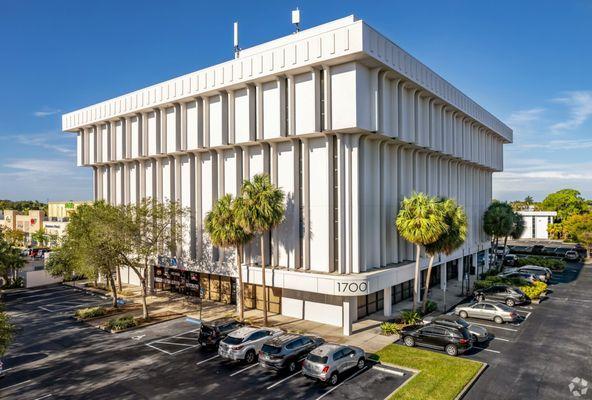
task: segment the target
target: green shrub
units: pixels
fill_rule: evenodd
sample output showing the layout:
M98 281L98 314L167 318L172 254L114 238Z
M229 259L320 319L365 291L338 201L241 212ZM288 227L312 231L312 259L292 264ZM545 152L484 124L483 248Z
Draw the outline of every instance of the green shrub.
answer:
M426 304L426 310L425 314L428 314L438 309L438 305L434 301L428 300Z
M83 308L81 309L76 310L75 315L77 317L83 319L98 317L105 315L108 311L103 307L98 306L98 307Z
M489 276L484 279L480 280L474 282L474 290L487 288L493 285L506 285L516 287L524 286L529 284L529 281L519 278L504 278L496 276Z
M419 323L422 319L420 313L416 311L408 310L402 310L401 315L402 319L405 324L410 325Z
M520 289L525 293L528 298L533 299L539 299L542 293L544 293L547 289L548 285L544 282L536 281L534 284L530 285L521 286Z
M380 328L383 334L387 335L391 335L398 334L400 331L400 325L394 322L383 322L380 326Z
M530 256L523 258L518 258L516 266L521 267L527 265L534 265L551 269L553 271L557 271L559 272L564 270L566 266L566 262L562 260L537 256Z
M139 322L132 316L121 316L123 317L114 318L108 321L106 326L108 329L117 331L137 326Z
M18 276L17 277L11 280L6 284L3 287L3 289L13 289L20 288L24 287L24 281L22 277Z

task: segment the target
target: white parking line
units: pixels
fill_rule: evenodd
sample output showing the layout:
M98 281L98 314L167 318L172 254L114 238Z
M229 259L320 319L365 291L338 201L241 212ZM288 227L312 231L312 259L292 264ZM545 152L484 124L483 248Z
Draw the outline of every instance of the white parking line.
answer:
M214 356L196 363L196 365L200 365L207 362L217 358L221 356L218 355L216 355Z
M364 368L358 371L354 374L340 383L329 390L317 398L315 399L318 400L319 400L331 393L333 391L337 389L337 388L361 373L367 369L369 367L364 367Z
M506 342L511 342L511 340L497 337L493 337L493 340L505 341Z
M52 394L46 394L46 395L39 397L33 400L39 400L47 398L52 396Z
M470 322L476 325L487 327L504 330L515 332L519 331L517 329L507 328L499 326L486 324L485 324Z
M145 345L154 349L164 353L168 355L173 355L173 353L167 351L159 348L148 343L148 344Z
M524 318L525 320L528 319L528 318L532 313L533 312L528 312Z
M389 369L376 365L372 367L372 369L383 372L398 376L402 377L403 375L404 377L404 373L402 373L402 372Z
M31 380L28 380L18 383L12 385L7 387L1 388L4 390L8 389L25 384L29 382L31 382Z
M241 373L245 371L254 367L258 366L258 363L255 363L240 370L231 374L230 377L232 377Z
M269 390L275 387L293 377L303 372L299 371L294 373L293 374L288 376L273 384L267 387L266 389Z
M514 307L515 309L520 310L531 310L535 309L531 306L521 306L519 307Z
M477 346L473 346L473 347L481 350L490 352L494 353L499 354L502 352L495 350L493 350Z
M196 347L200 345L193 345L182 343L171 342L163 340L162 341L158 341L150 343L151 344L155 343L159 344L163 344L179 346L186 347Z

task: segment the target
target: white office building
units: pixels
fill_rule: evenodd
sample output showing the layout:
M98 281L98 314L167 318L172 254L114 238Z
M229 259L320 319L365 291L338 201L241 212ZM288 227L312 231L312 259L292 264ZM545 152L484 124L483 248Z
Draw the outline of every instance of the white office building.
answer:
M539 211L528 210L524 211L517 211L523 218L525 229L520 239L541 239L545 240L549 238L548 229L549 225L553 224L554 219L557 215L557 211Z
M351 16L242 50L231 60L63 115L63 130L78 134L78 165L93 168L94 197L116 204L135 202L144 197L177 200L192 211L183 251L169 268L209 274L208 284L221 293L223 284L236 275L229 252L211 252L203 238L203 219L216 199L227 193L237 194L243 180L264 172L286 193L287 205L285 220L267 239L267 283L272 289L273 309L285 315L344 327L344 334L349 334L353 321L380 310L390 316L393 304L410 299L413 285L413 247L397 234L394 222L401 199L415 191L455 198L465 209L470 221L466 244L451 257L438 257L432 285L460 278L469 265L477 267L478 254L491 246L482 229L482 214L491 201L492 173L503 169L503 144L512 142L512 130L456 88L363 21ZM244 280L253 285L261 284L258 244L245 248ZM213 259L204 267L204 257Z

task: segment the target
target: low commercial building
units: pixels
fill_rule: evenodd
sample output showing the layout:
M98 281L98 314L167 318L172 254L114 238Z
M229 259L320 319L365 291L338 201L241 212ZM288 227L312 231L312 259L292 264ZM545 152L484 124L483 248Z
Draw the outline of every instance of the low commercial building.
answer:
M512 130L440 76L363 21L350 16L240 51L234 59L63 115L63 130L77 134L78 165L92 168L94 197L116 204L134 203L146 197L177 200L190 211L180 253L165 255L156 264L156 283L185 290L196 284L206 296L233 302L237 274L232 250L213 251L204 232L203 219L216 200L226 194L238 195L242 181L264 172L286 193L286 220L265 238L265 251L271 267L266 274L271 309L285 315L340 326L349 335L353 321L378 311L391 316L393 305L411 298L414 275L414 248L397 233L394 222L401 200L415 191L456 199L464 208L470 221L465 245L450 256L438 256L431 286L462 278L482 261L491 242L482 229L482 214L491 201L492 173L503 169L503 144L512 142ZM258 241L245 246L243 273L246 283L247 305L262 308L260 254ZM428 261L421 257L423 271Z
M554 220L558 213L554 211L535 211L530 210L526 211L517 211L523 217L525 229L520 239L543 239L545 240L549 238L548 231L549 225L553 224Z

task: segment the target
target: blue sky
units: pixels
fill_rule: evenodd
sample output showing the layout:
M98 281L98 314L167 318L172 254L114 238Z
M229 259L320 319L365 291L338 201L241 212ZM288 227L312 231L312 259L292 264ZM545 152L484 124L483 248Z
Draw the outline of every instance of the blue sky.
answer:
M515 129L515 143L505 147L505 172L494 177L494 197L506 200L522 198L529 194L541 200L547 192L572 186L592 198L592 32L592 2L584 0L564 1L498 1L492 2L458 1L236 1L93 1L4 1L0 18L0 198L49 200L86 199L91 197L91 170L75 167L75 141L73 136L61 132L60 114L232 58L232 22L239 19L242 48L291 33L290 10L300 6L303 29L351 14L357 15L418 58L509 125Z

